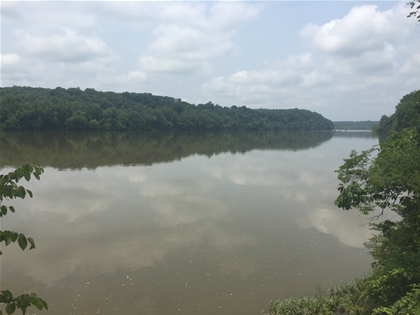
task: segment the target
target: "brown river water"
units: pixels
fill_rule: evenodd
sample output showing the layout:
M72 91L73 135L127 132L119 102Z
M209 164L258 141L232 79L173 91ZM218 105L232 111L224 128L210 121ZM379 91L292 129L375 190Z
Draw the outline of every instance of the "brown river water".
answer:
M37 246L35 250L21 251L16 244L2 248L1 269L1 287L14 293L35 292L49 303L49 311L39 311L33 306L27 314L65 315L76 314L224 315L231 314L256 315L268 307L269 301L314 293L317 285L336 285L369 272L371 259L363 245L369 238L368 219L353 211L344 211L334 206L338 183L335 172L352 150L361 151L379 142L367 132L287 132L106 134L62 133L2 133L0 137L0 162L1 174L27 162L37 162L46 168L40 179L22 183L34 193L33 198L5 203L16 207L16 213L2 217L1 229L19 231L34 238Z

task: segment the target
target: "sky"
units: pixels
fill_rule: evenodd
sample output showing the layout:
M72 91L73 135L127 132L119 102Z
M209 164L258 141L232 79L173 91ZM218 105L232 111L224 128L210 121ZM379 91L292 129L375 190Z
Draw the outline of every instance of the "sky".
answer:
M273 109L299 108L317 112L334 121L351 120L379 120L382 115L391 115L399 101L404 95L420 88L420 24L413 18L406 17L410 9L406 1L362 1L352 1L119 1L1 1L1 86L64 87L92 88L102 91L149 93L177 98L196 104L211 102L228 107L232 105Z

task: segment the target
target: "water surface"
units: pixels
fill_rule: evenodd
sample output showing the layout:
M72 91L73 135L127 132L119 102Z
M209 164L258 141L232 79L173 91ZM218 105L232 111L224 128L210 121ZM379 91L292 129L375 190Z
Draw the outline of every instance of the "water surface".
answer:
M12 229L33 237L38 245L36 250L21 252L16 245L2 248L2 287L17 293L25 291L35 292L50 303L49 315L70 314L177 314L211 315L218 314L257 314L268 305L269 300L312 294L318 283L327 286L350 280L369 271L371 260L363 244L369 237L368 220L353 211L343 211L333 206L338 183L334 172L351 151L368 149L378 141L367 133L357 134L318 132L258 132L254 133L158 134L2 133L0 138L2 174L28 161L36 161L46 167L40 181L33 180L26 185L34 194L34 198L14 202L17 212L2 219L2 229ZM33 308L30 313L45 314Z

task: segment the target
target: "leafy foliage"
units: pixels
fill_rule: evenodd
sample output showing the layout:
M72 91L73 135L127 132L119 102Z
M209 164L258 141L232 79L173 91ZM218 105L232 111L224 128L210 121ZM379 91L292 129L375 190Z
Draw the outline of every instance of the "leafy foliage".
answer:
M17 297L13 297L12 293L8 290L0 291L0 303L5 303L6 307L5 312L10 315L14 313L16 309L20 309L24 315L26 314L27 308L31 306L36 306L37 310L48 309L48 306L46 302L40 298L34 293L28 294L23 294ZM0 309L0 315L2 312Z
M0 126L4 130L175 130L330 130L335 129L333 123L319 114L308 110L290 109L284 110L250 109L244 106L224 107L210 103L194 105L175 98L163 96L157 96L147 93L128 93L100 92L90 88L83 91L77 88L66 89L58 87L54 89L23 87L14 87L1 88Z
M335 306L330 298L323 293L321 285L316 288L316 295L313 297L305 297L298 299L288 299L284 301L274 301L270 302L270 314L276 314L299 315L311 315L315 314L320 315L330 315L334 313Z
M420 23L420 0L414 0L416 1L411 1L408 3L410 6L412 10L408 15L407 17L412 17L417 18L417 19Z
M420 217L420 135L413 126L396 133L382 143L381 147L365 151L360 154L353 153L338 170L338 177L341 182L338 189L340 193L335 204L344 209L356 208L365 215L379 209L381 215L385 211L394 211L398 216L397 220L385 220L381 222L371 224L372 228L377 231L367 244L374 259L372 274L366 280L366 287L365 294L367 299L373 301L376 306L393 309L394 305L403 303L403 299L414 294L413 287L420 285ZM378 151L378 155L374 159L370 154L374 151Z
M387 137L391 135L395 132L401 131L406 128L411 127L417 128L417 132L420 132L420 90L416 90L404 96L396 107L395 113L389 117L385 115L382 116L379 123L378 132L381 138L385 139Z
M364 215L376 209L384 210L389 209L396 212L400 215L404 215L403 209L412 201L419 197L420 189L419 179L420 177L420 152L418 144L419 138L418 134L414 128L408 128L394 135L382 144L381 148L376 146L359 154L353 151L350 156L338 170L338 178L341 182L338 188L340 193L336 201L336 205L343 209L358 208ZM373 152L379 152L377 158L372 157Z
M7 174L0 174L0 217L4 216L9 212L15 213L15 208L12 206L7 206L3 204L3 201L18 198L24 199L28 194L31 198L33 193L29 190L18 184L21 179L30 180L32 175L39 180L40 176L43 172L43 168L36 164L27 164ZM23 294L16 297L8 290L0 290L0 304L5 304L5 310L8 315L13 314L16 309L20 309L24 315L25 315L28 307L35 306L40 310L49 308L46 302L33 293L29 294ZM17 241L20 248L25 251L29 244L29 249L35 249L35 242L31 237L27 237L23 234L12 231L0 230L0 242L4 242L6 246ZM0 309L0 315L2 315L2 311ZM1 250L0 255L2 255Z
M372 284L373 276L369 276L361 279L356 279L350 283L344 283L336 287L332 287L324 292L321 287L317 287L315 297L292 298L282 301L271 301L269 307L269 312L263 315L333 315L337 314L356 315L420 315L420 288L417 286L413 286L412 290L395 303L390 306L377 305L375 300L370 298L365 294Z

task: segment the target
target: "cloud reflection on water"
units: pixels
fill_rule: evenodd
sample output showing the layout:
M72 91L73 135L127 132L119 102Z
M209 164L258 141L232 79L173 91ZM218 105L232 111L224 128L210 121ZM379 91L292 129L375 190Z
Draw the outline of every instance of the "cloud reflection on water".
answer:
M112 285L104 280L108 277L114 281L125 280L121 273L140 278L152 273L149 288L164 282L166 290L179 288L182 279L177 278L178 273L194 284L212 292L227 293L218 286L224 286L246 296L251 291L261 290L260 298L268 301L267 292L286 290L293 292L293 287L315 286L320 279L342 273L354 260L343 253L361 253L350 248L360 249L370 234L364 220L354 212L343 212L332 205L336 194L333 171L341 163L342 157L335 153L333 140L318 148L304 151L252 151L245 154L220 154L214 157L192 156L176 162L149 166L129 166L99 167L94 170L60 171L48 168L40 182L29 182L35 198L17 203L17 209L25 208L4 224L3 228L15 226L37 240L37 250L23 253L16 248L7 248L3 266L4 277L8 282L12 273L19 274L20 279L31 279L37 284L56 288L61 285L78 287L80 279L97 279L96 288L93 280L87 280L94 291ZM143 308L151 307L149 301L139 300ZM279 281L288 283L284 289L278 288ZM340 243L351 249L345 252ZM346 262L333 263L345 257ZM164 275L175 279L171 283Z

